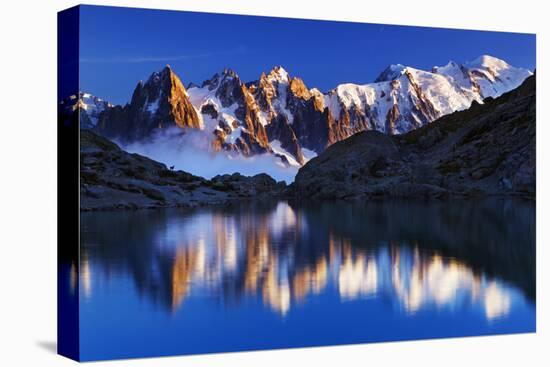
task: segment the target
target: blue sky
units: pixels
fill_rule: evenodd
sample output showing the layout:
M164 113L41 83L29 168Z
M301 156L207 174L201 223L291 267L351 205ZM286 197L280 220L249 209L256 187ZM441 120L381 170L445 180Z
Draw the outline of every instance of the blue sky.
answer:
M387 65L397 63L428 70L435 65L444 65L450 60L461 62L471 60L482 54L489 54L505 60L512 65L531 69L535 69L535 36L531 34L456 30L432 28L259 17L108 7L82 6L80 20L80 88L114 103L127 103L138 81L146 78L169 63L186 85L190 82L201 83L227 66L235 70L244 81L257 80L263 71L268 72L274 65L282 65L292 76L300 76L308 87L317 87L324 92L343 82L365 83L372 82Z

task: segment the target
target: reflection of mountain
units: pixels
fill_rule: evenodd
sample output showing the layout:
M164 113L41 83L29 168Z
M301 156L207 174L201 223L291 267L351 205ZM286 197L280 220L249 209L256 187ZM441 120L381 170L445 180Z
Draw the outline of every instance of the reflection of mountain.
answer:
M180 211L84 214L82 220L83 252L87 273L85 296L93 296L93 276L109 278L114 273L131 274L140 293L174 311L196 295L218 298L228 307L250 298L259 299L272 310L284 315L294 306L324 292L337 292L343 301L369 297L386 297L398 308L413 314L427 307L478 307L490 319L507 314L518 291L507 283L517 284L530 298L534 296L534 210L529 204L498 202L452 204L374 203L360 207L326 204L319 207L292 207L284 202L191 212ZM484 218L483 226L473 224L480 216Z
M351 205L343 203L336 204L326 203L311 204L303 211L312 213L307 220L317 228L329 228L343 237L348 238L356 246L371 248L385 242L412 247L413 244L423 250L437 252L444 256L463 260L476 271L499 277L516 284L533 299L535 294L535 207L533 202L517 200L494 199L458 200L428 202L420 201L389 201L371 202L367 205ZM356 218L367 218L358 225Z

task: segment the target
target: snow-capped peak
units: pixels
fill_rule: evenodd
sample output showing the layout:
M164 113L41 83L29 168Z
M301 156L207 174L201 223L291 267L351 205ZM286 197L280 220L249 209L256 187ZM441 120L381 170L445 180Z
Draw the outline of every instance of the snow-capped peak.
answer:
M210 79L206 80L199 86L193 83L190 84L188 89L199 89L206 88L210 91L214 91L223 83L235 80L235 82L240 83L240 79L236 72L229 68L224 68L221 73L215 73Z
M471 61L465 63L461 66L462 74L467 73L463 79L467 76L467 85L471 84L476 86L481 98L492 97L496 97L506 92L519 86L528 76L532 75L531 71L521 68L517 68L498 58L488 55L482 55ZM444 72L440 73L456 80L458 73ZM463 82L460 86L464 86Z
M324 97L324 95L319 89L314 87L315 88L311 88L309 91L311 95L319 97Z
M396 79L402 74L404 73L407 68L407 67L401 64L390 64L375 80L375 82L379 82L390 81Z
M400 64L393 64L388 67L388 68L393 71L399 72L404 70L406 67L404 65Z
M430 72L398 64L389 65L373 83L362 85L348 83L339 85L325 96L325 103L336 121L340 118L342 109L352 109L365 115L375 129L391 133L402 133L426 124L443 115L469 107L474 100L480 103L487 97L496 97L519 86L531 73L528 69L515 68L504 61L490 55L483 55L474 60L460 64L452 60L442 67L433 67Z
M496 70L501 69L509 68L511 66L503 60L489 55L482 55L477 58L465 64L470 67L480 67L496 69Z
M269 81L276 81L280 83L287 83L290 81L290 77L288 72L281 66L276 66L268 73L267 77Z
M362 130L376 130L392 134L400 134L433 122L441 116L470 107L473 101L480 103L489 96L495 97L518 86L532 73L528 70L514 67L492 56L483 55L472 61L459 63L451 60L445 65L425 71L401 64L390 64L378 77L375 82L367 84L342 83L324 94L316 88L308 88L299 77L292 78L282 66L276 66L256 80L246 83L232 70L227 68L203 82L201 86L190 84L181 99L189 102L184 113L198 117L192 117L193 127L199 126L206 133L205 138L212 139L214 149L247 155L270 153L286 157L285 162L304 162L306 148L320 153L327 146ZM140 111L145 111L145 122L157 115L159 97L156 87L142 91L146 104L141 103ZM166 75L164 69L150 76L152 81L156 78L163 82ZM143 84L139 89L151 87Z
M76 95L72 95L59 102L60 106L64 111L64 113L68 115L74 111L78 110L87 116L86 122L81 117L81 127L88 128L96 126L98 121L99 115L106 109L114 107L114 105L90 93L81 91Z
M434 66L432 69L432 73L446 74L449 73L456 71L458 69L460 69L460 65L454 61L450 60L446 65L442 66Z

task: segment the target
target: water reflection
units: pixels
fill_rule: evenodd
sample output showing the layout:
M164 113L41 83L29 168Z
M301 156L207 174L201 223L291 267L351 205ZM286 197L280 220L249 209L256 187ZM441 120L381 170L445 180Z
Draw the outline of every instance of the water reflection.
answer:
M300 205L283 202L191 211L177 210L113 213L87 213L82 216L81 294L91 301L97 288L115 278L130 278L142 296L172 313L185 309L186 302L194 297L222 303L224 308L233 308L249 299L256 299L271 311L284 318L295 306L312 301L324 294L337 294L341 302L381 300L396 312L413 316L420 311L444 309L450 312L479 309L488 321L504 317L514 308L514 300L526 298L530 302L534 301L534 207L528 203L512 203L498 200L484 203L395 203Z

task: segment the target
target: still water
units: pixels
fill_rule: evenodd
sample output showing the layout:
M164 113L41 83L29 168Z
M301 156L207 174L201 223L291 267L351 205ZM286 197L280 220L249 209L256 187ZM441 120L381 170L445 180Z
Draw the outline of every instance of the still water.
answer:
M484 201L408 202L399 201L352 204L346 203L300 204L286 202L250 203L220 208L152 210L148 211L83 213L81 219L80 323L81 357L86 360L371 342L535 331L535 206L530 202L493 199Z

